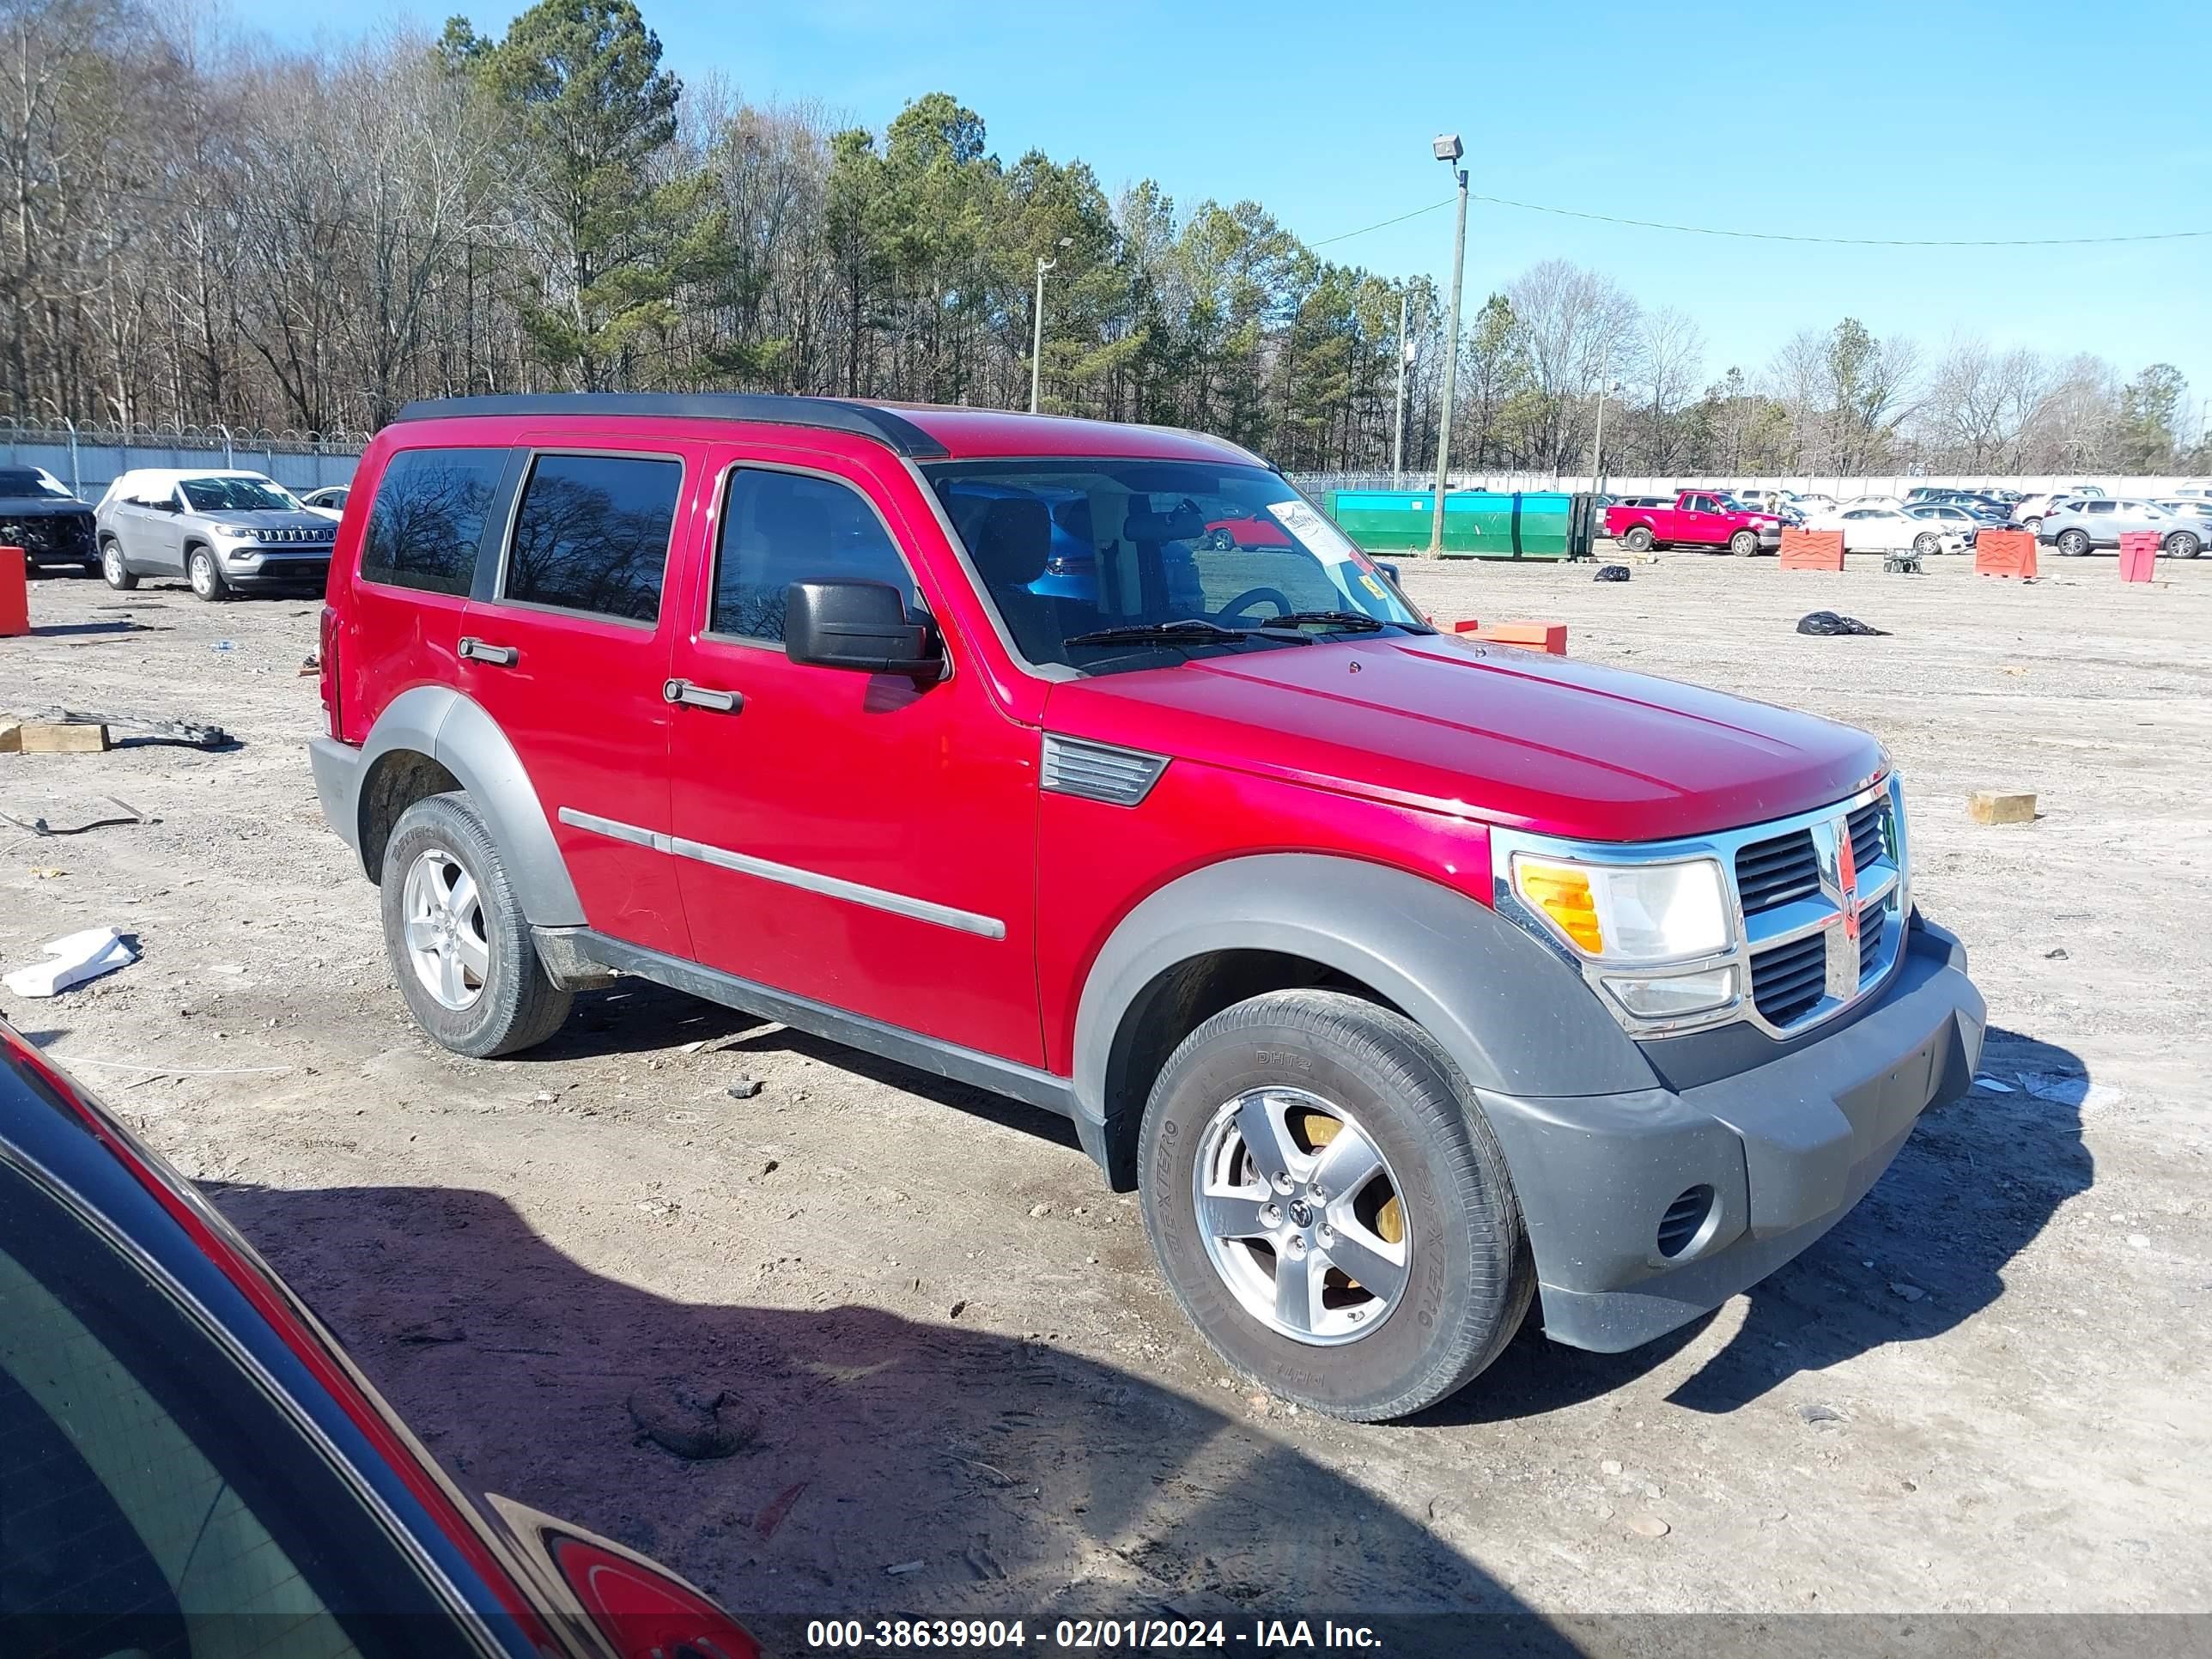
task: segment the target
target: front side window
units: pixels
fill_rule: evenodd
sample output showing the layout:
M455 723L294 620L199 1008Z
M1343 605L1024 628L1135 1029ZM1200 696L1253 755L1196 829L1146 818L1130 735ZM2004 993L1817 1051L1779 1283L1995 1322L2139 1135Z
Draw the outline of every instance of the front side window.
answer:
M718 634L780 644L783 641L787 591L793 581L832 580L875 581L894 586L911 609L916 599L909 573L882 520L856 489L837 481L815 476L741 467L730 475L721 515L709 631Z
M684 468L677 459L581 454L545 454L538 458L521 492L506 571L503 596L510 600L630 621L656 621Z
M1375 564L1277 473L1253 465L1048 458L937 464L923 470L1019 653L1031 663L1101 673L1174 663L1196 653L1298 647L1342 634L1431 631Z
M184 480L179 487L186 506L194 512L205 513L301 510L296 498L270 480L249 477L220 476Z
M378 487L361 555L361 575L369 581L454 596L466 596L471 588L487 511L508 456L505 449L404 450L390 459Z

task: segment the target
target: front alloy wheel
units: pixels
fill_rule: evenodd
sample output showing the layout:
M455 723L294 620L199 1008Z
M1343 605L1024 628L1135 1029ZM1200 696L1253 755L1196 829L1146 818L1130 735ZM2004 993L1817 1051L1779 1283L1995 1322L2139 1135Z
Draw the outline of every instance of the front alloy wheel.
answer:
M2057 541L2057 549L2064 556L2076 557L2086 556L2090 550L2090 539L2086 532L2078 529L2069 529L2061 533Z
M230 590L210 550L196 547L187 557L187 574L190 585L196 596L203 601L214 602L227 597Z

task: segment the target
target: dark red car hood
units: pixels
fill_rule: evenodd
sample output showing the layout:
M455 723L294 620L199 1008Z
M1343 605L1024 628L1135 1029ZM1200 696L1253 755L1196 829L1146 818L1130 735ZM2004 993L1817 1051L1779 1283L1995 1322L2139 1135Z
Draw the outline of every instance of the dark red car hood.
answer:
M1614 842L1674 837L1759 822L1836 802L1881 775L1887 760L1871 736L1822 719L1678 683L1442 636L1381 636L1262 651L1059 684L1047 708L1048 729L1552 834Z

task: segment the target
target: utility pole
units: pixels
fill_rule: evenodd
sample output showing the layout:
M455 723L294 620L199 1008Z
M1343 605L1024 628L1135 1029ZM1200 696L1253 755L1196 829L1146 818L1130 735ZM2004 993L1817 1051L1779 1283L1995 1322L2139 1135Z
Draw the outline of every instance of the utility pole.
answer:
M1056 260L1038 256L1036 262L1036 289L1033 313L1033 349L1030 412L1036 415L1040 410L1041 368L1045 275L1056 267ZM1063 237L1055 245L1061 249L1070 246L1073 239Z
M1404 485L1403 450L1407 383L1411 354L1407 336L1408 307L1412 284L1401 290L1399 339L1399 356L1393 452L1393 489L1402 489Z
M1431 557L1443 553L1445 504L1460 319L1468 191L1468 172L1457 165L1465 151L1457 134L1439 135L1431 144L1434 158L1455 167L1457 188L1456 219L1451 292L1448 312L1437 474L1437 490L1432 518Z
M1592 490L1601 489L1600 471L1602 459L1602 442L1605 406L1610 374L1610 343L1608 339L1604 349L1599 380L1599 394L1591 466Z

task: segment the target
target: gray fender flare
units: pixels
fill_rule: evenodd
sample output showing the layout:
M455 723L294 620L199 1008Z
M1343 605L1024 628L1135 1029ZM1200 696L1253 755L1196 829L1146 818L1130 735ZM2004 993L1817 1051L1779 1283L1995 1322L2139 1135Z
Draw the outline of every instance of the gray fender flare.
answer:
M1345 857L1291 854L1244 856L1203 868L1169 883L1133 908L1109 937L1087 975L1076 1018L1073 1075L1079 1116L1098 1126L1131 1105L1117 1077L1133 1042L1124 1016L1176 965L1218 951L1261 950L1301 957L1364 982L1420 1025L1445 1048L1474 1090L1522 1096L1577 1096L1652 1090L1658 1083L1639 1050L1575 972L1516 926L1462 894L1408 872Z
M527 921L538 927L581 927L586 919L538 793L514 746L490 715L472 700L448 687L424 685L401 693L380 714L362 749L356 805L356 846L367 848L362 818L379 761L396 750L427 755L454 775L491 831Z

